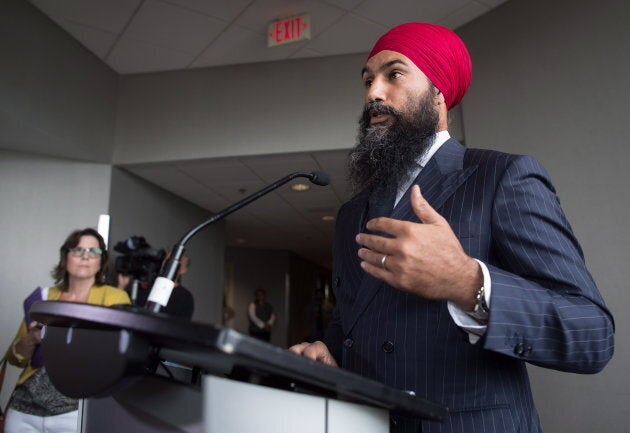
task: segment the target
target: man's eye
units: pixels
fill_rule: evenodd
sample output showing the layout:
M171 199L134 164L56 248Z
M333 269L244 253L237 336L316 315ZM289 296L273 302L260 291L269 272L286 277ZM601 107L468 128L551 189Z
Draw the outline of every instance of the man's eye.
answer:
M364 83L364 87L369 88L371 86L372 82L372 80L364 80L363 85Z
M402 73L398 71L392 71L389 76L391 80L392 79L396 79L402 76Z

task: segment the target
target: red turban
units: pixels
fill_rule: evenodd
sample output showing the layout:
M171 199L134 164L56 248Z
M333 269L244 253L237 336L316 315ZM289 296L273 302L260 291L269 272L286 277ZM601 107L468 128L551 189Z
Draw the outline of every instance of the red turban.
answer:
M441 26L427 23L406 23L392 28L379 39L370 53L368 59L383 50L390 50L403 54L413 62L431 81L444 95L448 110L458 104L464 96L471 82L472 70L472 64L469 53L461 39L451 30Z

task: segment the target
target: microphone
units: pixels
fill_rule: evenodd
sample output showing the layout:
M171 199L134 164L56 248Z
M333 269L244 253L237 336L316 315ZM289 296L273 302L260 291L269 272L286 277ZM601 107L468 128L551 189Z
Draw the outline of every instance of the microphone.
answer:
M312 172L307 176L311 182L317 185L322 186L327 186L330 182L330 178L328 174L322 171L314 171L316 172Z
M330 180L328 174L322 171L315 171L313 172L296 172L288 175L221 211L188 232L181 239L174 247L169 258L165 264L160 274L155 281L145 304L145 309L154 312L158 312L167 305L174 286L174 281L177 275L181 259L185 251L185 245L187 241L204 228L222 219L252 202L292 180L299 177L306 178L316 185L325 186L329 184Z

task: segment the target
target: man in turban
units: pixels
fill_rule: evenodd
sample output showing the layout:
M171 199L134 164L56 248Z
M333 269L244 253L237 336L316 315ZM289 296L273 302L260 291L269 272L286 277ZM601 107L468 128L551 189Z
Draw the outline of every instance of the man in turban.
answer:
M424 23L408 23L395 27L378 40L362 71L366 97L357 143L349 158L350 179L356 195L339 210L333 249L333 287L338 301L324 341L294 345L293 352L332 365L336 365L449 407L449 414L443 423L397 416L392 416L392 432L540 432L540 427L524 363L578 373L598 373L613 355L614 321L587 269L580 248L565 217L547 173L535 159L488 150L468 149L448 135L448 111L462 100L471 80L471 61L466 47L455 33L443 27Z

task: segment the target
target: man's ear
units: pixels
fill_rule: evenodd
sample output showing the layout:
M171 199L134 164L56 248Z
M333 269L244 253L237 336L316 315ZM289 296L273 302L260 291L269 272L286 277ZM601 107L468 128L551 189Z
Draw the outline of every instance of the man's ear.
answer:
M448 110L446 104L444 95L439 89L435 88L436 93L435 96L435 104L436 109L439 114L438 128L437 131L448 130Z
M445 103L445 99L444 95L440 90L436 88L436 101L438 105L446 104Z

